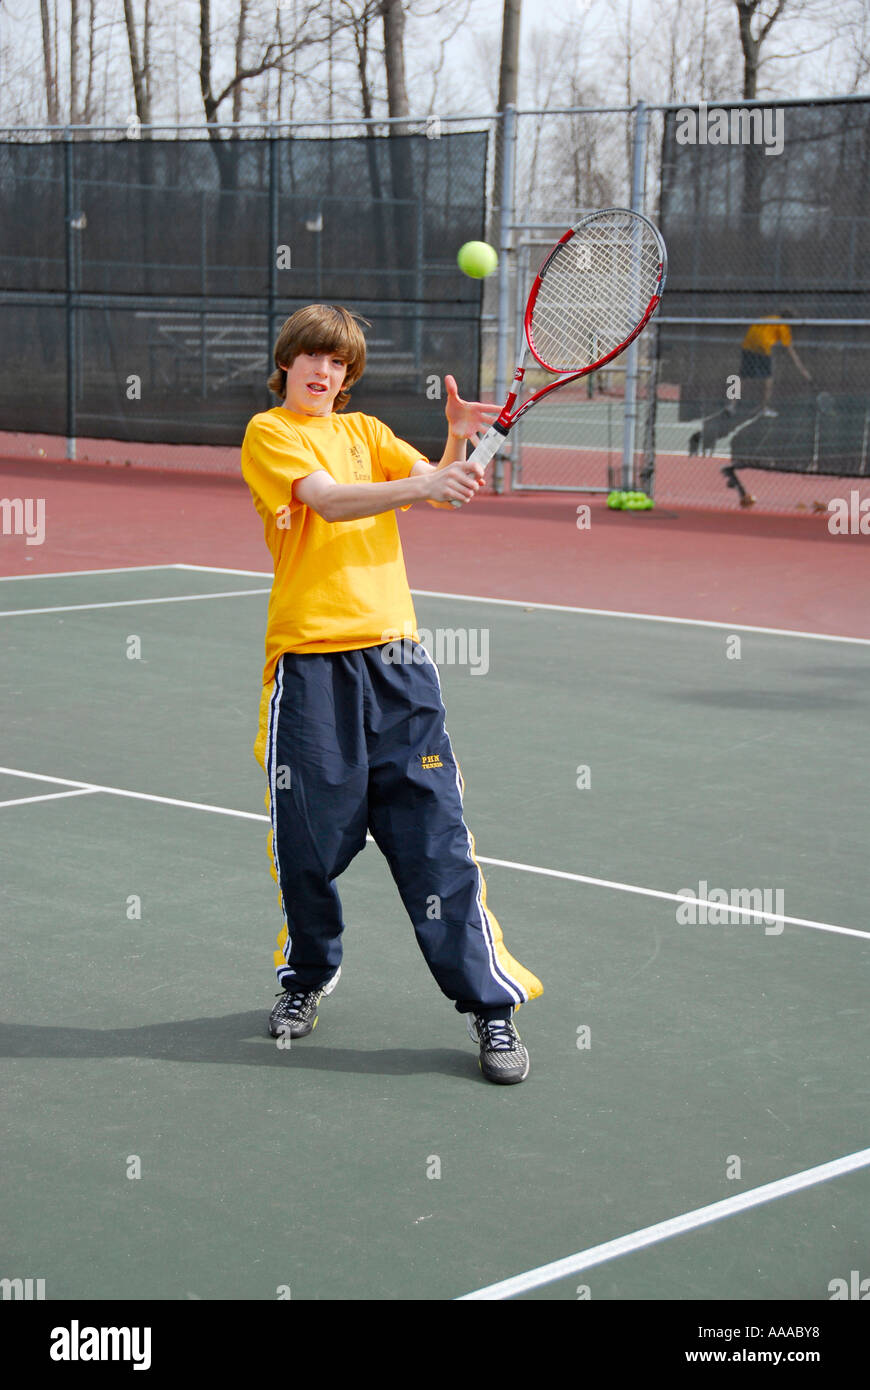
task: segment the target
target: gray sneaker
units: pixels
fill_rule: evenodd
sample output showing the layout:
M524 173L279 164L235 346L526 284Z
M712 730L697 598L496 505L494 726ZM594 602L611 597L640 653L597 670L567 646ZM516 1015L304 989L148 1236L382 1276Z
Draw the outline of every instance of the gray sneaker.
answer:
M515 1084L523 1081L528 1075L530 1064L529 1056L511 1019L486 1020L475 1013L466 1016L468 1034L480 1047L479 1063L483 1076L488 1080L497 1084Z
M337 985L341 972L341 966L335 974L324 986L314 990L302 988L290 988L283 993L271 1012L269 1020L269 1031L272 1037L280 1037L301 1038L311 1033L316 1025L318 1018L318 1006L322 996L331 994Z

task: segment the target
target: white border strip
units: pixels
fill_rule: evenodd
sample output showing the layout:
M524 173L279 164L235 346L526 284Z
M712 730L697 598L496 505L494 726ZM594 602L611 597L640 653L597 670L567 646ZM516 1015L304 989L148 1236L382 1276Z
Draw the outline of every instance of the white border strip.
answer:
M868 1148L659 1223L459 1297L456 1301L479 1300L502 1300L544 1285L737 1213L857 1170L870 1166L870 1148Z
M683 895L575 873L476 855L478 863L565 880L678 903L709 907L735 914L742 919L758 917L765 923L778 922L870 940L870 932L809 919L804 919L777 914L768 911L728 905L701 898L688 898ZM271 820L267 815L138 792L109 786L59 778L1 766L0 774L125 797L267 823ZM367 834L366 841L373 842L372 836Z

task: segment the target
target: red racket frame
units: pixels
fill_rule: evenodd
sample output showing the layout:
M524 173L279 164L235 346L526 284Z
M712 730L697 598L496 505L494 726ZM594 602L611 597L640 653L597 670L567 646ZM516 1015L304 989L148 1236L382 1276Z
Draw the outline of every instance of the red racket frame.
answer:
M622 353L644 329L661 301L667 270L667 260L665 247L657 228L639 213L631 213L651 226L661 246L662 258L658 266L657 290L652 296L640 321L630 335L613 350L589 365L560 376L531 395L516 412L512 413L525 373L524 365L526 352L523 347L506 402L495 424L505 432L535 403L547 394L602 367ZM550 372L555 370L536 353L531 333L531 321L537 297L548 266L560 247L569 242L584 225L605 214L601 212L590 215L575 226L568 229L548 253L537 274L528 298L524 316L524 335L529 350L541 367ZM607 213L631 211L627 209L606 209Z

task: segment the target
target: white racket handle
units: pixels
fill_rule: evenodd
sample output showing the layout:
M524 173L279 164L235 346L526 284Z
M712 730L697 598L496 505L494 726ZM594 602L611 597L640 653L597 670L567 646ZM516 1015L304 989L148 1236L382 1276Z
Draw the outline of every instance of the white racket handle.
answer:
M487 431L467 461L469 463L476 463L486 467L501 446L506 436L506 433L492 426ZM452 499L451 505L456 508L461 507L463 503Z

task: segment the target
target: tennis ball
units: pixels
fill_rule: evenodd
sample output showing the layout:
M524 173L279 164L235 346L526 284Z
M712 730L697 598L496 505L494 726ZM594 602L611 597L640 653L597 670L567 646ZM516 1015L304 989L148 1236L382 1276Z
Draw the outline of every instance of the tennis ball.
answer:
M462 246L457 255L457 262L463 273L472 278L485 278L494 272L498 264L498 255L494 248L485 242L477 241L469 241Z
M634 491L627 494L627 499L624 505L626 509L633 510L646 510L652 508L653 502L645 493L638 491Z

